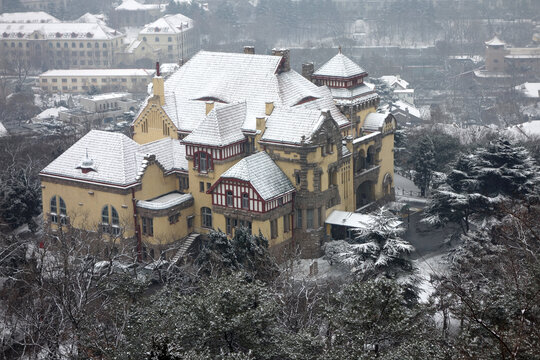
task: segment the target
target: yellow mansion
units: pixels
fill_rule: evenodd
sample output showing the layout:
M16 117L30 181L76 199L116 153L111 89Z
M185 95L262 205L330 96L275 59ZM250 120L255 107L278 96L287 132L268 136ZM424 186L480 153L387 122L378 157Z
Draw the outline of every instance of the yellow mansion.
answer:
M146 99L132 126L132 139L121 134L92 130L40 172L44 213L53 229L65 225L106 233L117 241L135 239L143 256L174 256L174 251L163 254L166 249L173 249L197 234L203 235L216 228L232 235L236 226L245 226L256 234L260 232L268 239L272 251L277 254L291 247L300 248L304 257L319 256L322 243L331 236L325 221L333 211L361 211L393 197L393 152L395 120L391 115L376 112L379 99L373 88L364 83L367 72L340 52L316 71L307 63L302 75L290 69L288 49L274 50L272 55L256 55L250 46L242 53L220 53L201 51L165 81L159 74L153 79L153 95Z

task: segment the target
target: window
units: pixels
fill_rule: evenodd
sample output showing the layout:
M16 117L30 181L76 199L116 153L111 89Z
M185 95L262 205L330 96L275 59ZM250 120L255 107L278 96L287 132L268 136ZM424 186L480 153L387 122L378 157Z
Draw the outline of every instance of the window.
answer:
M142 227L142 234L145 235L149 236L153 236L153 218L143 217L141 217Z
M101 219L102 227L102 231L104 232L108 232L109 226L109 212L108 205L107 205L102 208Z
M278 228L277 219L271 221L271 239L277 238L278 234Z
M54 196L51 198L50 205L50 209L51 223L58 223L57 210L57 200L56 196Z
M174 224L178 222L179 221L180 213L175 213L177 214L174 214L168 217L169 222L170 224Z
M143 37L143 41L146 42L147 40L147 38L145 37Z
M172 42L172 37L168 37L168 42Z
M295 172L295 179L296 185L300 185L301 181L300 177L300 173L299 172Z
M204 182L200 182L200 192L205 192L204 187Z
M313 209L307 209L306 212L306 228L310 229L314 227L314 219L313 217L314 213Z
M65 78L63 78L61 79L62 83L67 83L67 79Z
M111 233L116 236L120 234L119 217L117 212L115 208L111 206L111 221L112 225L111 229Z
M283 216L284 229L284 233L288 233L290 230L290 214L289 216L288 214Z
M206 190L209 191L211 187L211 183L207 182L206 185Z
M202 209L201 207L202 226L206 228L212 228L212 216L211 209L206 207L203 207Z
M233 205L233 195L232 191L227 191L226 194L226 205L230 207L234 206Z
M236 219L232 219L227 217L226 220L226 234L231 235L232 235L232 231L234 227L235 228L237 224L237 220Z
M302 210L303 209L297 209L296 213L297 217L296 218L296 228L301 229L303 227Z
M77 81L77 79L76 78L72 78L71 81L72 83L76 83Z
M155 42L159 42L159 37L155 37Z
M319 227L323 226L324 222L324 220L322 216L322 209L320 206L317 210L317 214L318 224Z
M52 82L55 83L58 81L55 77L53 80L52 78Z
M188 216L187 219L187 226L188 228L192 228L193 226L194 216Z
M242 196L242 208L245 209L249 210L250 206L249 205L249 195L247 193L243 193Z
M168 48L169 51L172 51L173 50L173 46L171 45L169 45Z
M207 154L205 153L200 153L199 158L199 171L204 172L206 172L208 168L207 159Z

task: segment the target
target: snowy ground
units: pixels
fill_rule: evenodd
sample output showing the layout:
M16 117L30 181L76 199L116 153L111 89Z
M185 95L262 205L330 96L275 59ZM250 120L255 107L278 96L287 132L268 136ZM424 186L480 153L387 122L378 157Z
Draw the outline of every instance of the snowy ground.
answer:
M348 269L342 266L334 264L335 265L330 265L327 260L326 260L321 257L316 259L301 259L295 260L292 264L288 262L284 264L285 267L292 271L292 275L295 280L310 280L323 281L337 279L342 279L349 275ZM310 274L310 266L316 261L318 269L317 274Z
M428 301L429 297L435 290L431 281L433 276L438 276L443 275L447 272L448 268L447 264L445 260L446 252L443 253L431 255L427 257L421 257L414 261L417 267L418 271L418 276L420 279L420 284L419 286L421 290L420 297L420 302L425 303Z

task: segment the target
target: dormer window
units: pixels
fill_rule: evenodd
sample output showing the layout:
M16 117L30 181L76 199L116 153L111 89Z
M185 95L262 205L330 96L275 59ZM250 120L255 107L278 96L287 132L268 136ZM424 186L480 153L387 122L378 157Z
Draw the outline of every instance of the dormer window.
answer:
M243 193L242 196L242 208L244 209L248 209L248 211L250 207L249 204L249 195L247 193Z
M233 195L232 191L227 191L226 194L226 202L227 206L232 207L233 205Z

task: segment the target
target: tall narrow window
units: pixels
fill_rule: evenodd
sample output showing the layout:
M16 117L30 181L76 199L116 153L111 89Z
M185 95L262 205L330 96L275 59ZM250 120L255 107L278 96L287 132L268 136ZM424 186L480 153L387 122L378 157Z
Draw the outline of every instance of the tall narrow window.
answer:
M64 201L61 197L58 197L59 202L60 218L60 222L62 225L66 225L67 223L67 212L66 205Z
M302 229L303 225L302 210L303 209L297 209L296 212L296 228L301 229Z
M116 210L112 205L111 207L111 223L112 225L111 230L112 234L117 235L121 234L120 233L119 218L118 214Z
M232 191L227 191L226 194L226 204L228 207L232 207L233 205L233 195Z
M153 236L153 218L143 217L141 218L142 226L142 233L145 235L149 236Z
M278 228L277 219L271 221L271 237L272 239L277 238L278 234Z
M57 205L56 196L54 196L51 198L50 205L50 209L51 223L56 223L58 222Z
M108 232L109 230L109 209L108 205L105 205L102 209L101 215L101 219L102 231L104 232Z
M208 169L208 165L207 160L208 162L207 155L207 154L203 152L199 153L199 171L202 172L206 172Z
M203 227L208 228L212 228L212 213L210 208L204 207L202 209L201 207L202 225Z
M242 208L245 209L249 209L249 195L247 193L243 193L245 194L242 194Z
M306 226L309 230L310 229L314 227L314 219L313 217L314 213L313 209L307 209L306 212Z
M288 233L290 230L290 215L288 214L283 216L284 229L284 233Z

